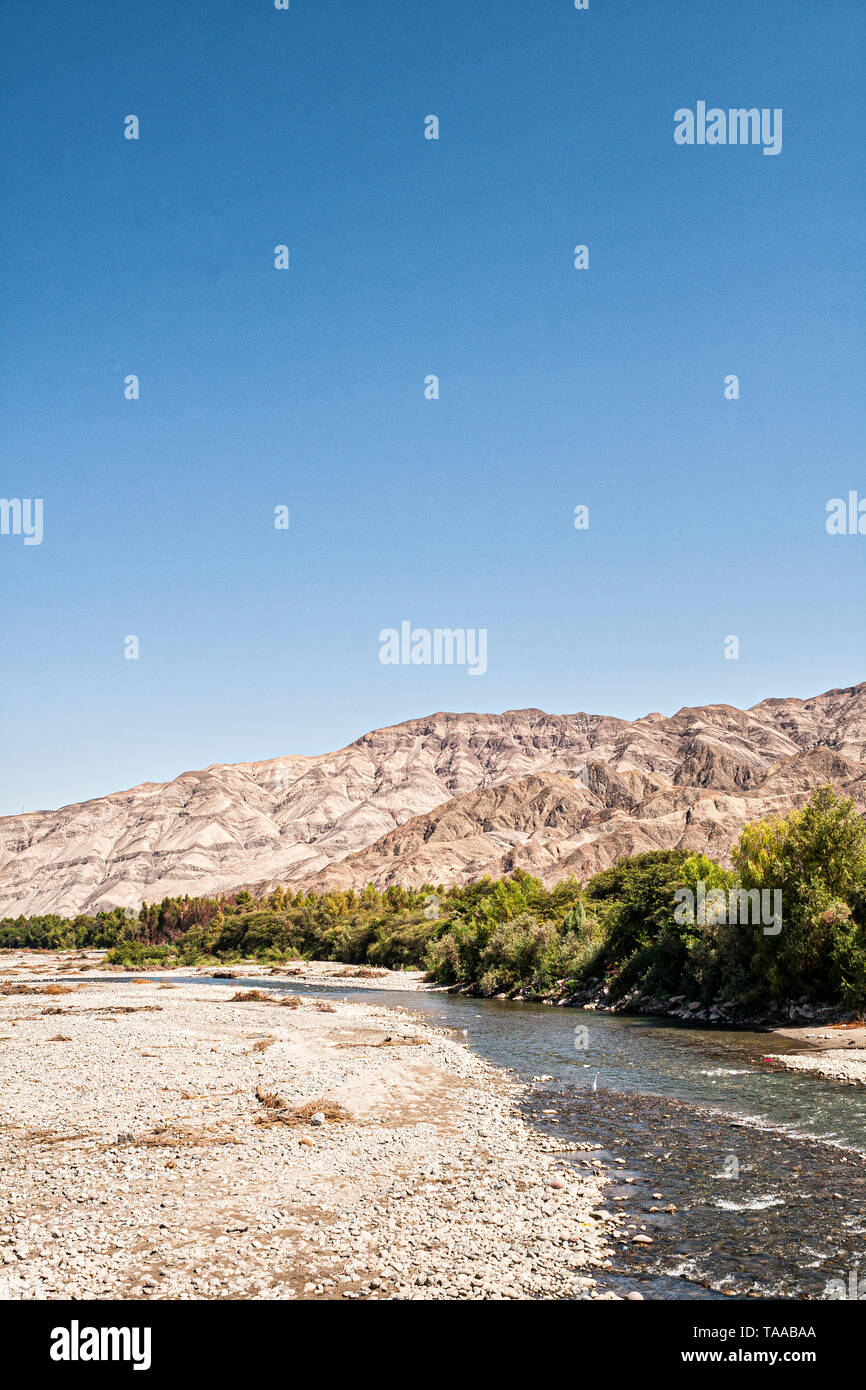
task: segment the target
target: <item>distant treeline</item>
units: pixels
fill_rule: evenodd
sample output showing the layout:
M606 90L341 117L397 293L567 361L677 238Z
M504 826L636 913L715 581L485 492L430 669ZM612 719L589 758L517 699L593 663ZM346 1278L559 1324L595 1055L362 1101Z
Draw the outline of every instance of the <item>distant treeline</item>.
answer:
M620 860L582 886L572 876L548 888L524 871L463 886L350 890L318 894L281 887L259 899L244 891L212 898L168 898L129 914L120 909L95 915L22 917L0 921L0 947L109 948L108 961L130 967L154 967L256 959L275 962L300 957L395 968L424 968L439 983L470 985L484 995L521 993L525 997L565 997L604 983L613 1003L637 989L661 998L682 995L705 1004L726 1003L748 1010L796 999L837 1003L858 1011L866 1005L866 825L853 804L825 786L788 817L747 825L732 850L733 870L686 850L653 851Z

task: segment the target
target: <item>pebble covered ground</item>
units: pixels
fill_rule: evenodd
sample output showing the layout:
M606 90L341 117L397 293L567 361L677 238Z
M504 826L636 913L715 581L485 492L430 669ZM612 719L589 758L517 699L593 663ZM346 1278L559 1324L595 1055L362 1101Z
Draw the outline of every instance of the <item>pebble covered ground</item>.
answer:
M76 958L7 952L0 959L0 1299L437 1299L616 1298L596 1287L593 1271L610 1268L610 1243L624 1217L602 1210L602 1174L575 1167L575 1150L537 1132L517 1111L524 1087L474 1054L457 1037L399 1009L307 998L235 1000L236 988L91 978ZM343 1107L349 1118L323 1119L331 1108Z
M832 1080L858 1085L866 1085L866 1058L861 1050L856 1056L842 1049L833 1049L807 1054L784 1054L780 1055L768 1054L776 1064L789 1070L808 1071Z
M342 989L370 989L394 991L428 991L442 988L428 984L424 970L396 970L365 966L352 966L337 962L299 960L280 965L268 965L256 961L235 963L226 967L202 966L183 966L158 970L160 978L168 979L192 977L271 978L290 984L294 980L299 984L311 984L323 986L338 986ZM76 960L79 974L100 978L114 974L156 973L145 969L132 971L120 965L104 966L104 951L83 952Z

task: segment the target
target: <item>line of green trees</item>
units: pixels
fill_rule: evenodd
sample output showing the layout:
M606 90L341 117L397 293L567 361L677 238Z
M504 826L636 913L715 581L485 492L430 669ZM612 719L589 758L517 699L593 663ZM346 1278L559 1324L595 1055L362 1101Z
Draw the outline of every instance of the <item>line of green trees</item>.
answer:
M747 1010L797 999L837 1003L858 1011L866 1007L866 825L853 804L825 786L804 807L782 818L747 825L732 850L732 869L682 849L644 853L618 861L582 886L572 876L548 888L525 872L450 888L439 885L305 893L282 887L258 900L245 891L213 898L167 898L129 915L121 909L69 919L53 915L0 921L0 947L109 948L109 961L131 968L257 959L272 962L304 957L395 968L423 968L440 983L468 985L485 995L521 993L525 997L566 997L603 981L613 1003L637 989L660 998L681 995L709 1004L723 1002ZM724 905L737 893L744 902L760 903L762 892L780 907L778 924L759 917L734 922ZM682 903L707 903L694 911Z

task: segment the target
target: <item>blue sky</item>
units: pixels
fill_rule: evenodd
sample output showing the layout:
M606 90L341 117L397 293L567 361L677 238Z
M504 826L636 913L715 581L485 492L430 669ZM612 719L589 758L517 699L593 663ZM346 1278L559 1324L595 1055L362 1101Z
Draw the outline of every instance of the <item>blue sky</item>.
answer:
M866 487L864 463L864 86L866 11L859 0L726 0L595 0L581 13L567 0L295 0L281 13L267 0L65 4L7 0L3 22L3 497L44 498L43 544L0 535L2 813L59 805L208 764L335 749L371 728L440 710L581 709L630 717L706 702L753 703L769 695L807 695L864 678L864 537L826 534L826 501ZM378 633L407 619L415 625L488 629L488 671L380 664ZM783 150L675 145L674 111L697 104L783 108ZM273 247L290 246L291 269L274 270ZM575 244L589 245L590 269L573 269ZM140 376L141 399L124 400L126 374ZM590 530L573 528L575 505L590 506ZM726 374L740 376L740 400L724 400ZM126 115L139 115L140 140L122 138ZM290 530L273 528L275 505L290 507ZM440 140L424 140L426 115L439 116ZM127 634L140 638L140 660L123 658ZM424 399L427 374L440 376L440 399ZM727 635L739 636L740 660L724 659Z

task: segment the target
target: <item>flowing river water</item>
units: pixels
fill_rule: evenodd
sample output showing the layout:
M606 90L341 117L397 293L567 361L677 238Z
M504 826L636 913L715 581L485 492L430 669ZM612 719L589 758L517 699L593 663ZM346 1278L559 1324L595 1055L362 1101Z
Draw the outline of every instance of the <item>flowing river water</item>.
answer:
M762 1061L767 1054L801 1049L777 1035L677 1026L668 1021L436 993L332 987L268 979L218 980L189 977L183 982L250 987L403 1007L460 1033L478 1054L524 1081L536 1080L522 1104L528 1120L564 1143L593 1142L601 1148L568 1155L578 1170L603 1162L611 1179L604 1192L605 1209L625 1211L630 1229L618 1236L615 1274L599 1273L599 1283L612 1289L639 1288L647 1298L826 1298L828 1281L866 1279L866 1091L800 1072L783 1071ZM635 1233L650 1237L652 1245L634 1244Z

